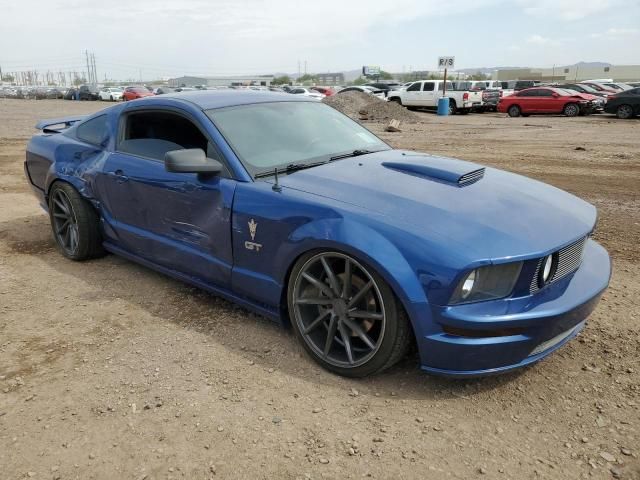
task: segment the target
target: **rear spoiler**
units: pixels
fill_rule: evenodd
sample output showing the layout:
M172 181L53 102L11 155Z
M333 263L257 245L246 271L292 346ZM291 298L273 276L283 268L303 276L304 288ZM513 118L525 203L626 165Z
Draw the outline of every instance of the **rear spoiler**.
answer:
M74 124L84 119L87 115L82 115L80 116L73 116L44 120L38 122L35 126L36 129L41 130L45 133L58 133L70 127Z

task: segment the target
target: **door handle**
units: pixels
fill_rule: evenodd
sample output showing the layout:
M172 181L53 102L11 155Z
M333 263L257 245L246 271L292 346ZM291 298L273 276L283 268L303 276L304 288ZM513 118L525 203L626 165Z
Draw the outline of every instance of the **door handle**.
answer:
M129 180L130 179L126 176L122 170L118 169L118 170L109 173L109 175L115 177L117 182L119 183L123 183Z

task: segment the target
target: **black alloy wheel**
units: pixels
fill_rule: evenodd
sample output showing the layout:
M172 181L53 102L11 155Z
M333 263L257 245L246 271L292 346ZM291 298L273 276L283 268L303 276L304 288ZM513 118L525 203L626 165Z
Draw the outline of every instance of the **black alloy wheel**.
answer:
M303 257L294 268L289 285L289 309L294 329L308 351L315 360L327 369L346 376L359 377L382 371L395 363L406 353L411 331L407 319L390 289L380 276L350 256L337 252L322 252Z
M63 189L56 189L53 194L51 200L52 212L51 210L53 232L57 242L67 256L73 256L77 253L78 247L78 236L79 238L77 218L70 200Z
M98 257L104 255L99 218L93 206L78 193L73 186L67 183L58 181L53 184L49 193L49 212L52 231L57 245L65 257L73 260L80 261Z
M621 105L617 108L616 115L619 119L629 119L633 117L633 109L630 105L624 104L625 105Z

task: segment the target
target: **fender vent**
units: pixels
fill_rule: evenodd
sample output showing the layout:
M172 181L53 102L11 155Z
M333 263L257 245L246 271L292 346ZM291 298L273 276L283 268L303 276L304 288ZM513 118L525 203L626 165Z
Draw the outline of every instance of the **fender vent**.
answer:
M483 178L485 172L485 168L482 168L463 175L459 178L457 182L459 186L463 186L471 184Z

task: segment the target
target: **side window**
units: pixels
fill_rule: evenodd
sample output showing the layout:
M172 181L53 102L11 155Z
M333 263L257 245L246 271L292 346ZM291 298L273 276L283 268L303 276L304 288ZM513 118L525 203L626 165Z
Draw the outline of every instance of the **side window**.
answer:
M532 90L524 90L526 91L522 91L518 92L516 96L521 97L526 97L533 96L534 91Z
M541 97L550 97L554 94L553 93L551 90L545 89L539 89L537 90L536 91L536 96Z
M120 139L117 147L119 151L157 160L163 162L166 153L174 150L198 148L204 150L208 157L224 162L223 158L216 148L192 121L182 116L171 112L159 111L148 111L128 114L122 121Z
M420 91L421 86L421 82L416 82L411 85L411 86L407 88L407 91Z
M433 91L434 89L434 83L430 82L425 82L423 85L423 91Z
M107 115L100 115L100 116L93 118L78 125L76 132L76 137L85 142L95 145L99 145L107 138Z

